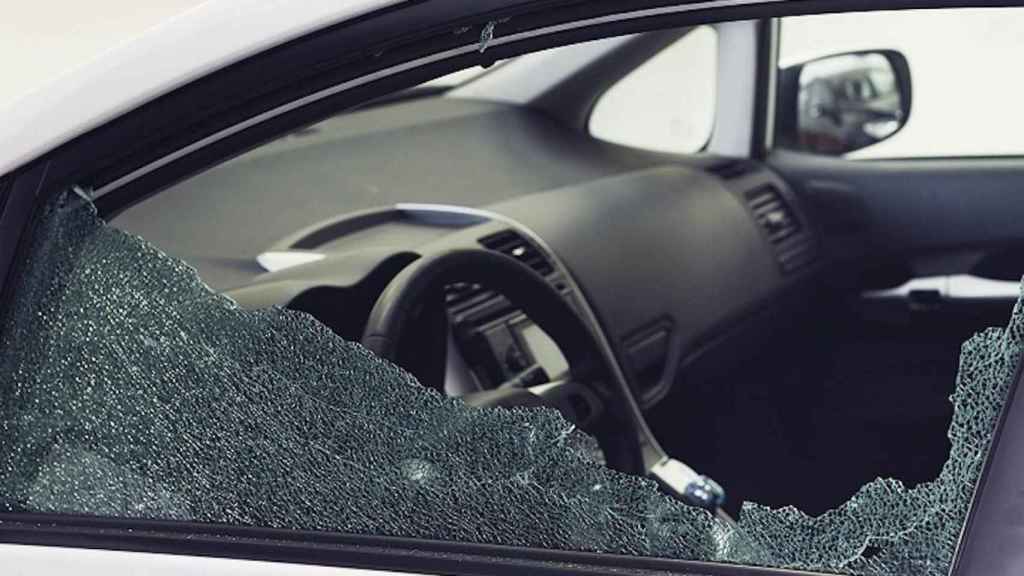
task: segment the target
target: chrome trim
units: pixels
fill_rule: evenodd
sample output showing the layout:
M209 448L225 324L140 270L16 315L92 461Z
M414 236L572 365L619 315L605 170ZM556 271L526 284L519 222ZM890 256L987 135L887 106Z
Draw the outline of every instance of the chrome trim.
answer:
M97 189L94 197L99 197L203 148L274 118L337 94L384 78L433 63L478 51L480 47L479 37L470 44L413 60L374 72L324 89L262 113L199 140L129 173ZM710 0L682 5L654 8L598 17L545 27L493 39L487 44L491 48L532 38L603 24L717 8L784 2L790 0Z

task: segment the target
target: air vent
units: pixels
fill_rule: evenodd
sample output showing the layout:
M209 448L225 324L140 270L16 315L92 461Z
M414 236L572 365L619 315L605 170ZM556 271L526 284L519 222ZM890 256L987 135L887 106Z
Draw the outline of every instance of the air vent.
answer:
M552 273L554 269L552 265L539 250L518 233L512 230L506 230L480 239L480 243L487 248L507 255L517 259L545 277Z
M791 272L811 262L816 254L813 238L803 227L794 209L789 205L776 187L767 184L746 194L746 200L752 215L773 247L780 266L785 272Z
M755 219L773 244L779 244L800 232L801 228L800 223L791 209L784 201L778 190L771 186L764 186L747 194L747 202Z
M553 266L538 250L521 235L511 230L506 230L479 239L480 244L487 248L514 257L542 275L547 276L553 272ZM507 302L494 291L485 289L478 284L466 283L455 283L445 287L445 302L449 310L456 314L480 307L485 304L502 313L507 312Z

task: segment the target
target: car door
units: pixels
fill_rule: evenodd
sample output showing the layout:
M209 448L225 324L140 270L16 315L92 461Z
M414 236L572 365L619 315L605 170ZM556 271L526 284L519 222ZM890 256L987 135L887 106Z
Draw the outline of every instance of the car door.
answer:
M655 14L676 18L636 24L653 14L643 11L622 16L627 25L620 29L599 28L623 8L595 7L593 12L531 12L535 6L495 2L480 6L448 4L449 12L433 11L436 5L421 3L386 9L346 26L338 13L327 31L311 26L300 40L205 77L199 77L164 97L81 136L56 150L14 166L12 178L1 182L4 268L11 264L5 295L9 296L39 221L30 217L45 212L45 203L80 181L108 191L104 209L111 210L300 124L385 91L406 86L471 63L487 63L500 43L493 45L495 29L523 15L521 35L550 24L558 33L577 24L593 36L672 24L694 24L706 19L770 15L768 11L750 11L750 3L739 3L745 12L699 13L724 6L719 2L670 10L651 4ZM219 525L154 519L94 517L15 511L0 516L0 532L5 543L108 551L110 562L92 565L123 572L168 560L123 552L168 553L190 558L177 569L200 566L207 572L258 571L252 560L267 560L299 566L302 574L317 571L308 564L431 573L637 573L663 572L725 574L780 573L751 567L539 548L529 549L497 544L402 539L387 535L341 534L262 526ZM5 552L22 555L18 568L30 569L60 561L52 551L19 549ZM673 521L662 512L645 518L645 528L656 533ZM803 185L810 179L770 157L777 170ZM356 46L364 50L339 64L334 54ZM84 551L71 560L77 567L93 562ZM556 40L543 34L538 44L518 47L525 51ZM431 61L445 47L455 51ZM582 36L556 37L560 41L579 40ZM124 141L138 143L126 151ZM523 39L510 36L509 45ZM757 133L752 122L745 129Z

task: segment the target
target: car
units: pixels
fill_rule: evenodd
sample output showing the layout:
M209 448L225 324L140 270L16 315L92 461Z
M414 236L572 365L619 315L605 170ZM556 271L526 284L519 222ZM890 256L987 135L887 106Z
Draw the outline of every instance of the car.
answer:
M1014 69L1024 7L965 9L969 3L937 0L894 2L751 0L601 2L280 2L211 0L82 66L7 108L0 131L0 375L0 558L18 573L75 570L335 573L506 574L1018 574L1021 568L1018 493L1023 420L1016 397L1022 348L1020 184L1023 173Z

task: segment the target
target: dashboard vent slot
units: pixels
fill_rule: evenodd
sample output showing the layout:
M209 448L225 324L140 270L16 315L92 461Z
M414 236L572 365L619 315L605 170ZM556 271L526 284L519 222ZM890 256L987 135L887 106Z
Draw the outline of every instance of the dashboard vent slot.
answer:
M764 186L747 194L748 205L755 219L773 244L779 244L799 233L801 229L801 225L791 208L786 204L778 190L771 186Z
M520 234L512 230L505 230L479 239L479 243L486 248L512 257L527 265L533 270L546 277L554 271L552 264L536 247ZM458 315L465 311L490 307L503 313L508 312L508 303L493 290L487 289L477 284L463 282L447 285L444 291L445 303L449 310Z
M535 271L545 277L551 274L554 270L553 266L541 252L521 235L513 230L505 230L480 239L480 244L487 248L512 257L527 265Z
M803 226L795 210L787 202L776 186L767 185L758 188L746 194L746 202L755 220L773 247L779 264L784 272L792 272L810 263L814 258L816 252L813 238Z

